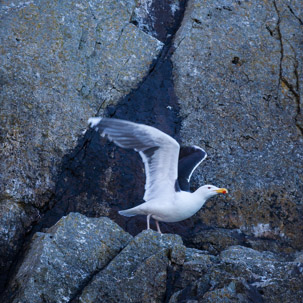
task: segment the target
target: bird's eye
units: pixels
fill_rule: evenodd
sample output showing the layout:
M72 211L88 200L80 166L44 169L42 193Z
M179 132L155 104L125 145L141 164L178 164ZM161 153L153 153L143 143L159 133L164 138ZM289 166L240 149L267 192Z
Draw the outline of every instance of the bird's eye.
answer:
M208 187L208 189L211 189L211 187Z

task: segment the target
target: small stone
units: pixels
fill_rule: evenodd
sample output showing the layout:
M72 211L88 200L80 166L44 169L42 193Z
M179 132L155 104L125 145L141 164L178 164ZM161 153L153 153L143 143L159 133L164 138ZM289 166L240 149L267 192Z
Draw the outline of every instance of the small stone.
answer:
M178 265L183 265L185 260L186 252L186 247L183 245L177 245L173 247L171 253L171 258L170 258L172 262Z

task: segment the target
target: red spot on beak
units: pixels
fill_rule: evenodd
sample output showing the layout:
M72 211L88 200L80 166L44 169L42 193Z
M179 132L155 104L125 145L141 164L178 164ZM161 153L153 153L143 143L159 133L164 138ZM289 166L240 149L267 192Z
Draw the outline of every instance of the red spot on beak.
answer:
M215 191L218 193L227 194L228 192L228 190L224 188L221 188Z

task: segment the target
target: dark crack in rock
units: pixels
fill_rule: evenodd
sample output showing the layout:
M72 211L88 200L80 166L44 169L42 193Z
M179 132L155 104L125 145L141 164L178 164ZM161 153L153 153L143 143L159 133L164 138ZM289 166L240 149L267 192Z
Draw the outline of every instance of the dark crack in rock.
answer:
M72 211L77 211L90 216L97 216L104 215L108 216L129 232L134 235L146 228L146 221L145 217L128 218L118 215L117 211L141 203L144 192L144 184L145 180L143 164L139 155L132 151L124 150L105 140L92 131L88 130L75 149L64 157L62 162L61 173L58 178L55 193L50 205L52 209L46 213L40 223L35 228L35 232L53 224L62 216ZM138 87L115 105L108 105L103 112L107 116L124 119L147 124L157 127L177 139L180 128L180 120L178 116L178 105L173 86L171 55L172 51L170 42L166 43L160 56L155 62L147 77L140 83ZM177 232L181 233L186 231L184 223L173 225L163 225L163 231ZM177 30L181 20L182 11L177 14L181 15L171 24L171 31ZM164 20L166 16L162 15L156 18Z
M166 1L158 0L139 0L132 14L131 22L143 31L153 36L163 42L166 42L174 37L175 29L176 25L183 16L184 9L187 1L183 0L170 0Z

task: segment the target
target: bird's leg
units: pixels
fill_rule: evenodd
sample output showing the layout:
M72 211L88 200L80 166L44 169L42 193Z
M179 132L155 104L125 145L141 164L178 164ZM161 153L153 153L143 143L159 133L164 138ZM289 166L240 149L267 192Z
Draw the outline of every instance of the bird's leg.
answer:
M147 230L151 229L150 228L150 220L151 214L148 214L147 217Z
M156 220L155 220L157 228L157 230L161 235L162 233L160 229L159 222Z

